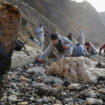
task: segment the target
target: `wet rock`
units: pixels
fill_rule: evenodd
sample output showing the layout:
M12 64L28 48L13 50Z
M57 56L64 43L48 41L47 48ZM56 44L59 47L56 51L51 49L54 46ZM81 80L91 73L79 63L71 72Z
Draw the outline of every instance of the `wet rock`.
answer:
M43 86L45 87L41 87L39 90L39 94L41 95L50 96L56 95L58 91L58 89L54 88L53 88L50 86Z
M88 88L89 97L92 98L96 98L97 97L95 92L93 90L89 89Z
M67 87L71 84L67 81L66 82L65 80L63 85L66 87Z
M77 97L76 102L79 103L85 103L85 101L81 99L78 99Z
M90 98L86 98L86 103L89 105L102 105L103 103L104 102L100 99Z
M43 83L34 82L32 85L32 87L37 88L45 87L46 85Z
M98 89L97 92L100 93L105 94L105 89Z
M72 84L68 86L69 89L74 90L80 90L82 88L81 84L77 83L73 84Z
M24 102L18 103L18 105L28 105L30 104L26 101Z
M43 100L43 102L47 103L52 100L48 97L44 97L42 100Z
M53 105L62 105L62 102L58 100L55 101L57 102Z
M64 83L63 80L62 80L59 78L51 76L43 75L45 76L38 77L38 79L42 82L50 84L56 84L60 85Z
M38 104L39 103L42 103L43 101L43 99L37 99Z
M32 68L30 68L30 69L26 71L29 73L33 73L37 74L44 75L46 70L41 67L36 67Z
M22 76L21 75L20 80L28 82L31 81L29 79Z
M67 93L66 92L62 92L61 95L61 96L65 97L63 96L67 96Z
M33 63L29 63L29 67L33 67L35 65Z
M66 87L62 85L60 85L54 84L53 87L59 90L67 89L66 88Z
M73 98L65 98L64 101L68 103L71 102L73 102Z
M16 95L12 95L10 96L9 96L8 100L13 102L17 101L17 96Z

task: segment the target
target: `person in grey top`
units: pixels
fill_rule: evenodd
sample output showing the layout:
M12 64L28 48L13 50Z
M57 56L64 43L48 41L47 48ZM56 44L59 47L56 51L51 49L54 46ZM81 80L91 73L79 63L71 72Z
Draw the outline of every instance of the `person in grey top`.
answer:
M39 45L39 43L40 41L40 46L42 49L43 51L44 41L44 37L45 33L44 32L43 25L41 23L37 28L37 30L36 30L38 38L39 42L37 41L37 43L35 39L34 41Z
M83 46L79 44L76 44L73 49L73 56L79 57L82 56L86 56L88 54L86 48Z
M65 57L70 57L72 54L72 49L73 45L72 40L71 42L68 38L64 37L58 37L57 34L52 34L51 37L51 41L48 47L45 51L37 60L39 63L41 61L46 57L53 51L55 52L57 59L58 60L62 59L65 55Z
M78 43L84 46L85 41L85 37L83 31L84 30L80 30L80 34L78 39Z

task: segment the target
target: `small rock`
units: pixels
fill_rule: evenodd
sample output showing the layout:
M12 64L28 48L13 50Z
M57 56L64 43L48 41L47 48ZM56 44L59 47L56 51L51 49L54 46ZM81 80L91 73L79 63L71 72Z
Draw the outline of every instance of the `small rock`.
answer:
M51 99L47 97L44 97L43 100L43 102L48 103Z
M72 84L68 86L69 89L74 90L80 90L82 88L81 84L77 83L73 84Z
M27 101L23 102L17 104L19 105L29 105Z
M93 90L89 89L88 91L90 98L96 98L97 97L95 92Z
M29 79L22 76L21 75L20 80L28 82L31 81Z
M33 63L29 63L29 67L33 67L35 65Z
M67 81L65 81L63 85L66 87L67 87L71 84Z
M35 67L30 69L26 72L30 73L34 73L39 74L40 73L42 75L46 74L45 73L45 69L44 69L41 67Z
M91 98L86 98L86 103L90 105L102 105L103 103L103 101L99 99Z
M100 93L105 94L105 90L103 89L98 89L97 92Z
M63 96L67 96L67 93L66 92L62 92L61 95Z
M53 105L62 105L62 102L58 100L55 101L57 102Z
M65 102L70 103L68 102L73 102L73 98L65 98L65 100L64 98Z
M9 99L8 97L9 101L15 102L13 101L17 101L17 96L15 95L11 95L10 97L9 95Z
M49 86L44 86L46 87L41 87L40 90L40 94L45 95L51 95L52 92L52 88Z
M42 103L43 101L43 99L37 99L38 104L39 103Z
M34 84L32 84L32 87L37 88L45 87L46 85L43 83L34 82Z

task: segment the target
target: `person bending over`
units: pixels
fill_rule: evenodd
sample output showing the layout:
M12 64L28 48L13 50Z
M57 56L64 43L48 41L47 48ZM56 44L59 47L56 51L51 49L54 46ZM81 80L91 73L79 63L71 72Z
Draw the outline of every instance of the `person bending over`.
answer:
M72 53L72 49L73 45L72 40L71 42L68 38L64 37L58 37L57 34L52 34L51 37L51 41L48 47L45 51L37 60L37 62L40 62L46 57L53 51L55 52L57 59L58 60L62 59L64 57L70 57Z

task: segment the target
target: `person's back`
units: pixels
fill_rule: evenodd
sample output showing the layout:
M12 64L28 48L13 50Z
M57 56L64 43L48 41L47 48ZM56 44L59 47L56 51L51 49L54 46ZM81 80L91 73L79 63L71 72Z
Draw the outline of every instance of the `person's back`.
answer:
M96 55L97 53L97 51L94 45L92 43L90 47L90 52L92 55Z
M78 57L81 56L86 56L87 52L85 48L81 45L80 44L76 44L73 49L73 55Z
M84 30L80 30L80 34L78 39L78 43L84 46L85 38L83 31Z
M44 31L43 26L41 23L37 28L36 30L39 42L40 42L40 46L42 49L43 51L44 43L44 33L45 35ZM37 44L36 40L35 41ZM38 44L39 44L39 43L38 42Z

